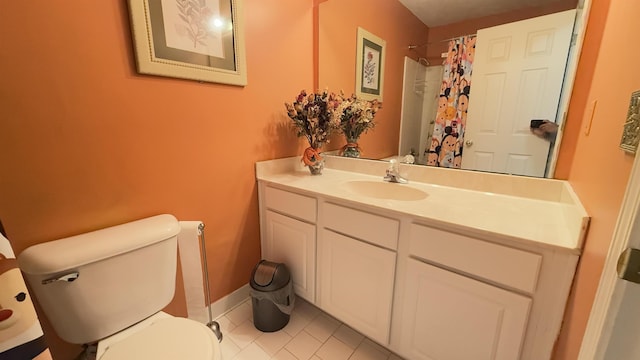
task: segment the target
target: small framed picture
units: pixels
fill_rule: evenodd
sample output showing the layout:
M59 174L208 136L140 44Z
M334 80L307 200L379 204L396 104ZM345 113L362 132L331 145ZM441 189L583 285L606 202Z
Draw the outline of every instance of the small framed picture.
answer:
M632 93L628 110L625 123L624 124L622 138L621 136L620 148L627 152L634 154L636 153L640 139L640 90L639 90Z
M358 27L357 34L356 76L356 95L360 98L367 100L372 100L376 99L382 102L383 98L384 69L385 63L385 52L386 42L382 39L376 36L362 28Z
M139 73L242 86L247 84L246 64L242 12L242 0L129 0L130 18L137 63L137 68Z

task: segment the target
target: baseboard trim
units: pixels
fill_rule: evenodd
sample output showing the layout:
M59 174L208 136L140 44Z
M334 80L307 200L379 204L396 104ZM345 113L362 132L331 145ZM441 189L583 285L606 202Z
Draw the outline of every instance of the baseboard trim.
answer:
M230 310L234 308L246 300L250 295L250 288L249 284L245 284L245 285L237 289L231 293L225 296L211 304L211 310L213 318L215 319L224 314Z

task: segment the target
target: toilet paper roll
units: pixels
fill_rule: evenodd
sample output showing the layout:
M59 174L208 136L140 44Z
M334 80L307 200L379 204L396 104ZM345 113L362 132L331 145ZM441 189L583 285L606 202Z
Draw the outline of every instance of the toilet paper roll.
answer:
M188 318L205 324L208 322L207 311L207 306L204 295L203 274L202 260L200 248L201 246L198 226L203 223L200 221L180 221L181 230L178 236L178 241L179 255L182 271L186 301Z

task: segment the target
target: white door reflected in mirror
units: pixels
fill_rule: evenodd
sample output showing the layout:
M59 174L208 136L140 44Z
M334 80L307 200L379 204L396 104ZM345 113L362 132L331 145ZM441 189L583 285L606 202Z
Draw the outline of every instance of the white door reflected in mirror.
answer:
M469 104L466 136L475 139L470 143L465 141L461 167L465 169L487 171L540 177L544 177L551 143L532 134L530 130L530 119L557 119L557 113L571 39L576 11L571 10L480 30L479 29L476 44L476 54L473 75L473 92Z

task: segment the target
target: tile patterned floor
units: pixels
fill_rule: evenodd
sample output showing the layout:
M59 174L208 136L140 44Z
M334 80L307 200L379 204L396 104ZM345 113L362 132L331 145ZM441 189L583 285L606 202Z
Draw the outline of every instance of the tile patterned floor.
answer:
M403 360L397 356L303 300L298 298L289 322L282 330L271 333L264 333L256 329L253 324L251 303L249 299L215 320L219 322L224 335L222 343L222 351L224 360L266 360L270 359L281 360Z

